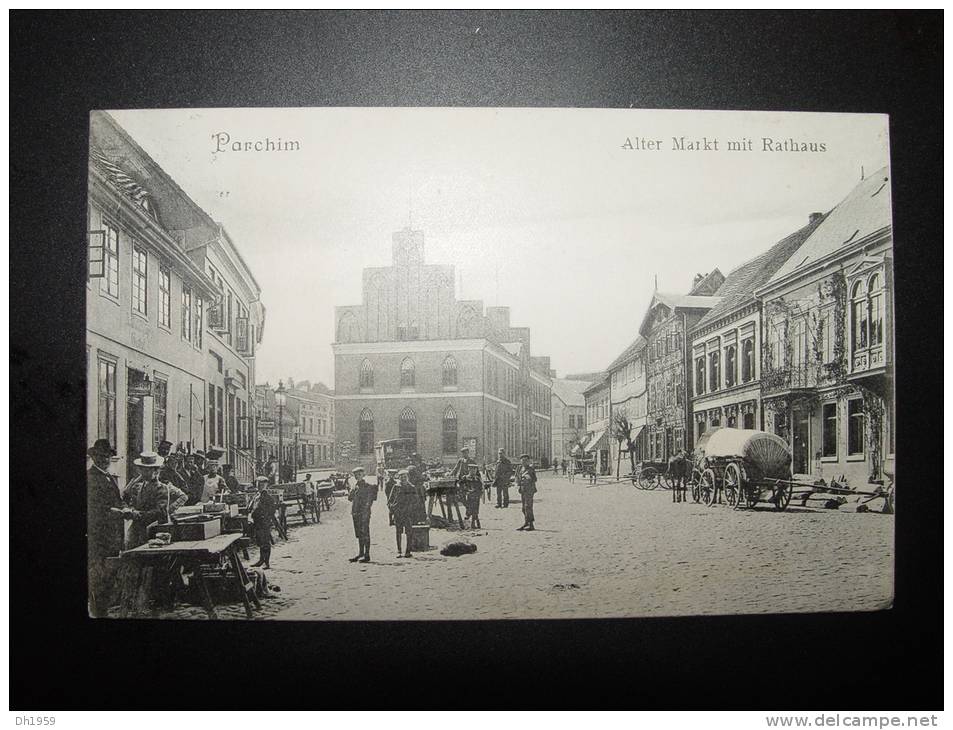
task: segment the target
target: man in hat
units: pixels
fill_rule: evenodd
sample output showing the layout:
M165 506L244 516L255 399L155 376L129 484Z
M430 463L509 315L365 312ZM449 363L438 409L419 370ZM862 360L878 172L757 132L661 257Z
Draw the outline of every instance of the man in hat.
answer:
M507 508L509 505L509 491L510 480L513 474L513 467L512 463L506 456L503 448L498 449L498 459L496 463L493 484L496 489L497 501L496 508Z
M188 473L185 476L186 483L183 489L187 496L187 505L193 505L201 502L205 487L206 467L206 456L204 451L198 450L186 456L186 464Z
M411 528L415 521L417 497L416 487L410 482L408 470L400 470L397 474L397 480L390 490L388 497L388 504L392 517L392 523L396 529L397 558L412 558L411 547ZM402 553L402 533L406 534L406 550Z
M376 486L365 481L365 471L363 467L357 467L352 470L356 483L348 493L348 500L352 502L351 511L355 534L359 543L359 554L348 561L350 562L370 562L369 550L370 546L370 522L372 506L377 497L377 490Z
M427 518L426 513L426 484L428 477L421 458L417 452L411 454L410 460L411 464L407 467L409 481L415 486L418 496L418 503L415 515L414 524L419 524L425 522Z
M148 527L156 521L169 522L176 509L185 504L188 498L186 494L173 485L160 481L159 475L165 461L156 452L144 452L133 463L139 470L141 479L130 487L125 495L125 499L132 509L126 513L126 518L132 520L129 533L130 547L136 547L146 542L148 538Z
M201 499L203 503L214 501L215 497L220 493L227 491L227 485L223 477L221 476L219 462L211 459L206 462L206 470Z
M394 513L391 505L391 497L394 489L398 482L399 472L397 469L386 469L386 479L384 485L385 500L388 506L389 516L389 525L394 527L395 523ZM401 470L407 474L409 482L410 470Z
M251 567L264 567L270 570L270 560L272 539L271 530L277 504L274 496L268 491L269 481L268 476L260 475L254 480L259 492L252 498L249 512L252 524L252 535L259 548L259 560Z
M123 503L117 477L108 471L111 458L116 453L107 439L98 439L87 452L93 463L87 472L88 588L90 615L95 618L106 616L110 605L114 572L107 558L118 556L122 548L123 534Z
M471 529L476 529L481 528L479 516L480 502L483 490L482 478L480 474L479 465L472 461L467 464L467 473L462 477L461 482L464 486L463 491L466 500L467 512L471 521L470 525Z
M467 486L468 464L470 461L469 446L463 446L460 450L460 457L457 461L450 474L456 481L461 490L465 490ZM465 519L471 519L469 501L465 501Z
M227 491L232 494L240 492L241 488L239 481L233 472L234 468L232 464L225 464L222 468L222 475L225 481Z
M271 485L276 485L279 479L277 459L273 455L268 458L265 467L265 473Z
M522 511L524 515L524 524L518 530L534 531L533 499L537 489L537 478L534 467L530 463L530 458L527 453L520 456L521 463L516 472L516 479L522 503Z

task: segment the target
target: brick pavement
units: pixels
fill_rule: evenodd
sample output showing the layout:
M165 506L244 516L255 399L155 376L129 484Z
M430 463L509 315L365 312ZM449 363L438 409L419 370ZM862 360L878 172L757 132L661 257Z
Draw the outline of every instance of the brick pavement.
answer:
M460 532L431 529L432 550L399 560L383 502L376 502L372 520L372 563L354 565L346 560L357 552L346 500L339 499L330 513L322 514L322 524L292 528L289 541L279 541L273 551L269 580L282 588L278 598L268 600L261 618L358 620L604 617L860 610L873 610L891 605L894 529L893 516L795 508L793 504L783 514L763 505L753 511L672 503L670 491L639 491L627 483L574 484L550 474L540 476L535 533L515 530L522 522L518 499L504 511L484 502L481 509L482 530ZM439 546L461 534L477 544L477 553L459 557L440 556ZM190 607L176 617L201 617L201 611ZM224 609L224 618L242 618L242 611Z

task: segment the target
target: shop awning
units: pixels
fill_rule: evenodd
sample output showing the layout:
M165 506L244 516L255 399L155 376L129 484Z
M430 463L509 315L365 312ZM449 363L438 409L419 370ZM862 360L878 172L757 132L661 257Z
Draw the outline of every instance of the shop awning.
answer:
M642 425L633 428L631 435L630 441L633 445L637 444L639 437L646 426ZM623 454L628 452L627 446L623 446L621 450Z
M588 453L595 450L600 443L605 438L607 431L603 430L593 434L592 438L585 444L584 451Z

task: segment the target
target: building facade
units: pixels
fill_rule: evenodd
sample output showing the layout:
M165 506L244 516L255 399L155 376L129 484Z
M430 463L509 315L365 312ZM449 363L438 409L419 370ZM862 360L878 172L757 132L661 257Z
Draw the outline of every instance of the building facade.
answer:
M595 460L594 468L597 474L609 474L611 469L610 446L611 409L610 380L607 373L603 373L602 377L598 379L584 391L586 407L586 440L581 450L587 457Z
M645 458L647 443L646 432L648 399L647 395L645 362L646 352L646 340L639 335L607 368L611 396L610 459L618 475L629 471L633 460L637 463ZM624 416L630 427L630 437L634 450L630 457L628 443L620 438L616 428L618 416Z
M212 360L212 351L219 346L208 316L220 301L220 289L206 271L207 246L199 250L190 244L225 234L107 113L93 112L90 123L89 202L88 206L89 272L87 283L87 425L89 440L108 438L117 451L116 474L131 479L133 459L143 450L155 448L165 439L187 450L226 445L224 435L228 428L207 406L219 402L215 386L225 374ZM247 383L253 382L253 363L246 361L243 367ZM222 413L227 408L223 390Z
M893 461L893 255L889 174L886 167L862 181L839 205L832 209L795 252L756 293L763 302L761 387L766 429L785 438L792 449L793 471L822 478L844 480L856 488L883 477L884 465Z
M763 429L761 396L761 368L762 334L761 303L754 294L796 251L823 219L823 214L812 214L808 225L775 244L764 253L742 264L730 273L718 291L721 301L705 314L691 332L691 348L692 356L691 383L694 438L696 442L707 429L717 427Z
M586 381L563 379L553 379L552 384L551 430L552 436L551 454L554 460L562 461L571 458L574 449L583 443L587 432L586 415L585 390L592 384Z
M465 444L478 461L492 461L499 447L514 455L524 451L541 464L551 459L551 372L548 358L531 355L530 329L510 326L508 307L484 307L482 300L456 300L454 267L424 263L424 233L407 228L393 235L392 266L364 269L362 304L336 307L335 378L336 439L351 456L349 460L367 465L374 463L374 445L383 439L410 438L424 459L451 460Z
M285 409L293 420L295 429L293 441L293 454L294 462L299 469L326 467L333 466L335 458L334 423L334 393L322 383L310 383L310 381L296 381L290 377L284 381L287 404Z
M706 292L718 290L725 277L717 270L704 277L696 277L696 283L688 296L658 292L654 294L640 328L640 333L645 341L647 405L646 445L645 454L647 460L664 462L680 449L693 450L693 432L691 418L689 375L691 366L689 333L707 312L721 300Z

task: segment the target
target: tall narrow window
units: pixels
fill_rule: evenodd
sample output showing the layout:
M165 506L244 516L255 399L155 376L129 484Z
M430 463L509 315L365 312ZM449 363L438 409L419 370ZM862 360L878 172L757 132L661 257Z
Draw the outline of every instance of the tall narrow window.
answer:
M848 400L848 455L860 455L864 454L864 443L865 415L863 409L863 400L859 399Z
M838 423L837 414L837 402L823 404L822 415L822 457L837 457L837 427Z
M857 282L854 287L852 293L853 308L852 339L852 351L866 348L868 344L868 304L864 287L863 282Z
M182 292L182 315L181 324L182 330L181 334L182 338L191 342L192 338L192 291L190 287L183 285Z
M211 443L215 443L216 405L216 394L214 385L208 385L208 413L207 417L208 431L208 438Z
M195 318L193 331L194 343L198 348L203 348L203 336L204 304L204 300L198 296L195 301Z
M741 373L742 382L750 382L754 377L754 340L750 338L743 341L742 346L742 375Z
M374 453L374 423L373 416L370 410L364 409L361 413L359 419L359 453L362 455L368 455Z
M359 388L374 388L374 375L373 368L369 360L365 359L361 365L359 375Z
M215 386L217 398L216 423L218 440L214 443L221 445L225 445L225 438L224 417L225 413L224 390L222 387Z
M705 361L703 357L696 358L695 369L695 391L696 395L701 395L706 392L705 383Z
M733 387L736 383L737 360L736 353L736 348L733 344L726 348L725 355L725 383L726 387Z
M709 387L710 391L715 391L719 389L720 385L720 352L714 352L709 355Z
M443 363L442 370L442 383L444 387L457 386L457 364L453 356L448 356ZM495 375L495 370L490 372Z
M398 427L398 436L402 439L410 439L412 442L411 451L417 451L417 422L416 415L413 409L408 407L400 413Z
M107 293L111 296L116 298L120 297L119 280L119 243L118 230L114 227L104 222L103 226L105 231L105 248L104 252L106 264L105 268L106 272L105 281Z
M401 363L400 374L400 383L401 387L415 387L415 366L413 360L407 358Z
M457 451L457 416L452 406L448 406L444 414L443 421L443 430L442 428L443 437L442 441L444 454L455 454Z
M100 359L98 363L98 438L107 438L114 449L116 446L116 366L114 362Z
M167 401L168 386L167 381L157 378L154 385L153 400L153 418L154 446L157 450L159 445L166 438L166 423Z
M147 305L148 301L148 260L146 250L134 245L132 253L133 274L132 279L132 306L134 311L143 315L148 315Z
M167 328L171 327L171 271L167 268L161 267L159 273L159 311L158 315L159 325Z
M869 334L870 345L875 346L883 343L883 330L884 302L880 276L875 273L870 279L868 288L870 305Z

